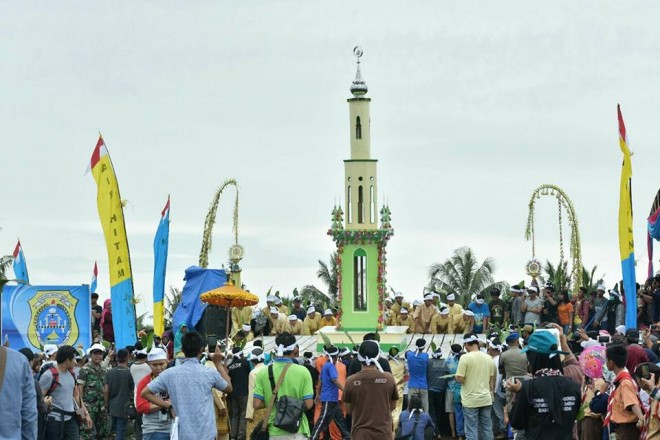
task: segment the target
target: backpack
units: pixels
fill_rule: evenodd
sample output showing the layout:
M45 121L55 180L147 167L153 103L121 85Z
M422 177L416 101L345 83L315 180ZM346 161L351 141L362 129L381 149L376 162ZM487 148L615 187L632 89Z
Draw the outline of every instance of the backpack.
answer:
M50 367L46 369L51 372L52 376L52 380L51 385L49 389L46 393L44 397L50 396L53 391L58 387L56 386L61 386L59 379L59 370L55 367ZM74 388L76 385L76 378L74 370L69 370L69 372L72 376L74 381Z

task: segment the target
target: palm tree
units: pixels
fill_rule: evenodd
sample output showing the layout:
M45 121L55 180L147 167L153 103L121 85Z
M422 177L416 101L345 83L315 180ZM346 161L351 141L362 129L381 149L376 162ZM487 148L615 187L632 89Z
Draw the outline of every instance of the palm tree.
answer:
M331 308L336 305L336 300L331 299L325 293L321 291L313 285L305 285L299 289L301 290L295 289L293 294L298 294L301 298L305 306L312 304L320 307L324 309Z
M173 315L180 302L181 302L182 294L181 290L178 288L170 286L169 291L165 296L164 315L164 324L166 329L172 326Z
M587 290L587 294L590 294L596 291L598 284L602 283L602 279L595 279L595 273L598 267L596 264L591 270L590 272L587 268L583 266L581 271L582 275L582 287L585 287Z
M329 266L323 260L318 260L319 268L317 272L317 277L327 286L327 296L334 302L336 302L338 291L338 255L336 251L331 254Z
M457 296L457 300L465 305L469 302L472 293L481 293L489 297L488 291L492 288L498 288L504 291L509 285L503 281L495 282L493 276L495 269L495 262L490 256L481 263L477 260L472 250L468 247L462 247L453 251L453 255L443 263L435 263L429 267L429 283L428 288L436 292L441 290L449 294L453 293Z
M571 286L571 274L568 270L568 262L561 260L555 267L547 260L543 269L547 277L541 279L542 281L551 283L558 291L565 290L570 290Z
M0 257L0 294L4 286L8 281L7 274L10 266L13 261L13 257L8 255Z

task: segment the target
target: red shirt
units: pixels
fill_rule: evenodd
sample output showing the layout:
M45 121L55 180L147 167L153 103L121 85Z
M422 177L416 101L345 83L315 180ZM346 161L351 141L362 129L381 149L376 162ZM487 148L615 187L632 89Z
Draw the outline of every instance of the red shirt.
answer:
M626 367L629 372L634 372L636 366L642 363L649 362L648 356L642 347L637 344L630 344L628 347L628 359L626 363Z

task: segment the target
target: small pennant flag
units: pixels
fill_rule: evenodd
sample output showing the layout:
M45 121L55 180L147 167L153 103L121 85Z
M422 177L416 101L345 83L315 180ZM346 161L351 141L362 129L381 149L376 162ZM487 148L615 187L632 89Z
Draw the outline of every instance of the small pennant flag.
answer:
M98 271L97 262L95 261L92 278L91 281L91 293L95 293L97 288L97 281Z
M15 274L16 280L20 283L29 284L29 280L26 261L24 255L22 247L19 239L13 253L13 269Z

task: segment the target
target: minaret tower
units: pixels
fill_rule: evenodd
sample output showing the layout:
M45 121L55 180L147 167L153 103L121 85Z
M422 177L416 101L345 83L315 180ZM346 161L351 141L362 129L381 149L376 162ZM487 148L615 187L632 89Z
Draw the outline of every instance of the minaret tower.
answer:
M383 328L384 304L386 293L385 247L393 232L390 223L390 210L384 205L380 212L380 228L378 224L379 212L377 208L377 160L371 157L370 132L370 99L365 96L368 90L360 69L360 59L364 53L359 46L354 48L354 54L357 59L357 72L350 88L353 97L347 99L349 106L350 159L344 160L345 174L344 182L345 210L337 206L333 211L333 223L329 232L338 246L338 277L339 297L341 308L339 315L339 327L346 330L363 331L373 331Z

